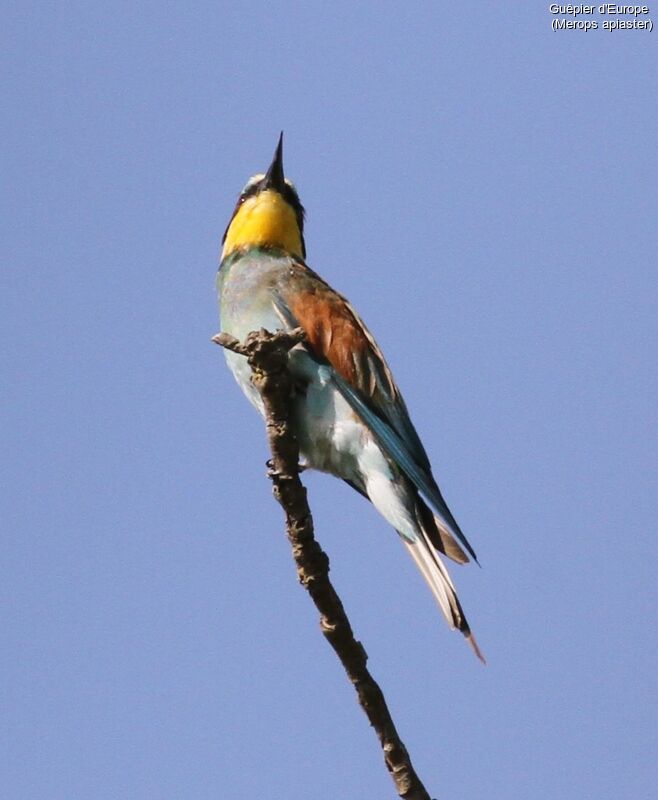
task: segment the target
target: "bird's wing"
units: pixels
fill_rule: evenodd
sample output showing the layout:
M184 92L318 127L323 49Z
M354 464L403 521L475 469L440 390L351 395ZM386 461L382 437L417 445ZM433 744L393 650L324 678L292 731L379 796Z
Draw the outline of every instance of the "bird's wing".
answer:
M406 406L389 368L376 342L348 301L332 289L316 274L303 264L293 262L284 279L273 288L273 299L278 312L288 325L301 327L307 335L307 348L315 359L331 366L335 385L356 413L371 431L384 451L400 468L428 501L447 530L462 543L476 561L476 556L446 504L432 475L429 460L407 411Z

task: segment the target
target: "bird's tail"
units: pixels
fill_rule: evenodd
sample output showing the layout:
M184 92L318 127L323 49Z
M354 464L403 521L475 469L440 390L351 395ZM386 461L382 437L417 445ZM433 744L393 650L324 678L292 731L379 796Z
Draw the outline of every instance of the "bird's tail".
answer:
M472 633L457 596L455 588L447 571L434 547L424 525L421 525L416 540L412 542L407 537L401 537L406 547L429 586L451 629L459 629L466 638L477 656L482 662L487 663Z

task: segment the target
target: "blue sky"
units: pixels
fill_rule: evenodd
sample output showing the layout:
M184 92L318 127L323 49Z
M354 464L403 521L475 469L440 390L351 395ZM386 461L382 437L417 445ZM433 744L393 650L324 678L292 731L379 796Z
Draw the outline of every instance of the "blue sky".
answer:
M484 567L453 568L463 605L490 663L483 669L457 634L450 633L396 536L362 498L328 476L305 474L319 538L330 555L334 579L417 769L434 798L653 798L656 752L655 405L658 71L655 31L552 31L548 3L283 3L24 3L6 3L4 29L5 108L2 309L2 558L0 562L3 791L16 800L394 797L377 745L295 576L281 518L264 474L267 455L262 423L243 398L210 338L219 329L213 288L221 236L242 184L268 165L279 130L285 130L285 164L306 205L309 263L355 304L387 354L446 496Z

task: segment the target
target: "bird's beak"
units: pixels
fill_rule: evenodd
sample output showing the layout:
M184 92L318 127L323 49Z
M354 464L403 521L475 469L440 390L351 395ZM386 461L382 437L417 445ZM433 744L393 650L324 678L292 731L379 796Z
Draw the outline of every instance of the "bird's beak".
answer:
M281 132L272 162L262 182L262 189L266 189L271 188L281 193L285 188L285 178L283 168L282 146L283 140L283 132Z

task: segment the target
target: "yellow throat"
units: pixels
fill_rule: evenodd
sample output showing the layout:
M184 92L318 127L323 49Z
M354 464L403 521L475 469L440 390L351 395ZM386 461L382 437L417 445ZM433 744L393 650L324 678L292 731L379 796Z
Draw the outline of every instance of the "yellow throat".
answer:
M265 189L257 194L247 197L237 209L228 227L222 253L222 259L239 249L256 246L267 246L278 247L302 259L303 250L302 239L295 211L279 192L273 189Z

